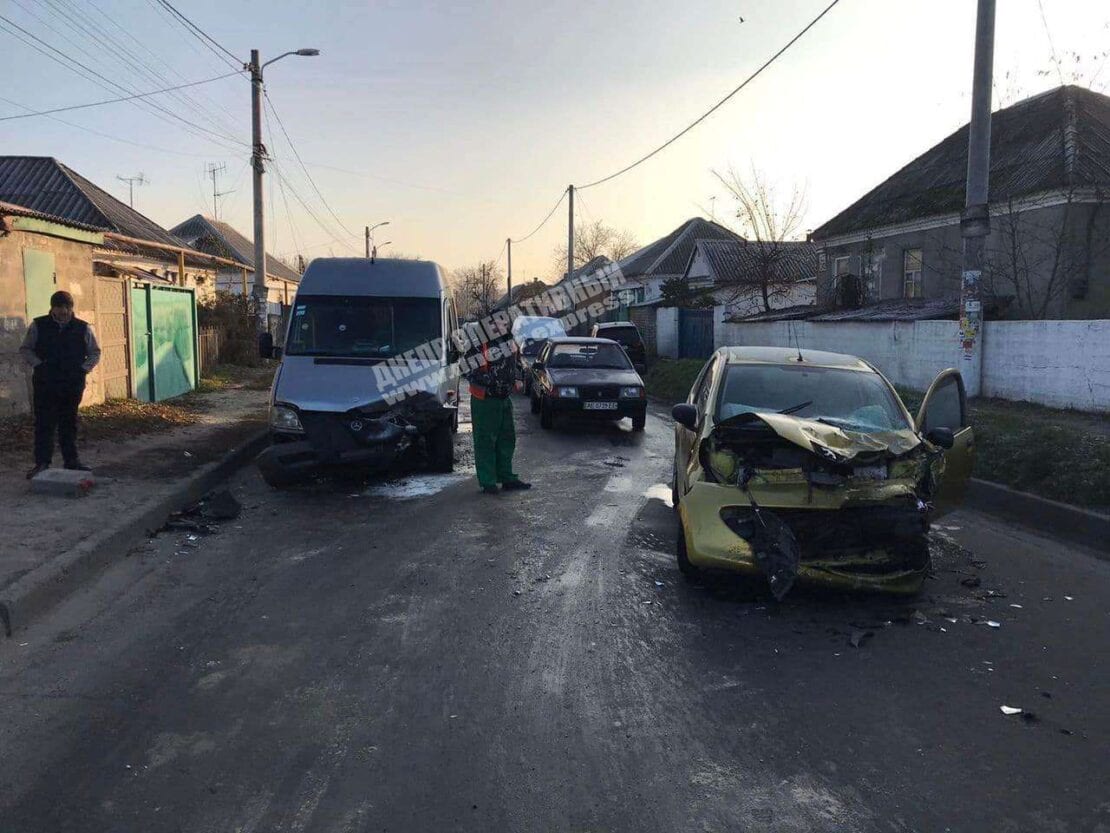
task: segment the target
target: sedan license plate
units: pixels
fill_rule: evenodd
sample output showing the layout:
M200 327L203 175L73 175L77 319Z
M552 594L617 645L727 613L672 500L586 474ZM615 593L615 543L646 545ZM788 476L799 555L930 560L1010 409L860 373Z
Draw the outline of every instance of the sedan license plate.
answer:
M617 410L618 406L616 402L606 401L588 401L583 403L584 410Z
M866 480L880 481L888 479L888 470L886 465L875 465L871 466L863 466L857 467L852 471L855 478Z

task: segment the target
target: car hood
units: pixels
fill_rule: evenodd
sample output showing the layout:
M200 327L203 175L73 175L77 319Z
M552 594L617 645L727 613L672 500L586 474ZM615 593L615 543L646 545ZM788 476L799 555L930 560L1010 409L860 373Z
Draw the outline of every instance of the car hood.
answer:
M345 413L351 409L388 401L388 397L400 395L409 385L413 386L410 390L425 390L436 393L439 373L444 368L438 363L414 361L403 364L398 375L398 365L384 363L366 363L307 356L285 355L273 387L273 402L287 403L301 410Z
M552 382L557 385L576 385L603 384L627 386L643 386L640 376L634 370L575 368L548 368L548 372Z
M744 413L715 424L708 435L724 446L741 440L744 433L764 426L785 440L826 459L848 462L860 456L871 458L885 454L895 457L899 457L917 448L923 441L912 429L866 432L856 431L809 419L779 413Z

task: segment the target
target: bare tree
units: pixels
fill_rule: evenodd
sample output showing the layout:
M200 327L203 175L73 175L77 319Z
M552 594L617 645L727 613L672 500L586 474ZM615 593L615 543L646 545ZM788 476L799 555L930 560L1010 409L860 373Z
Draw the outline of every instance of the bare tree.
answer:
M605 224L599 220L586 224L576 224L575 231L574 267L579 269L598 256L604 256L614 262L636 251L640 247L633 234L627 230L618 230ZM562 275L566 268L567 258L567 248L564 244L554 251L555 275Z
M781 199L770 184L753 168L746 178L731 168L726 175L713 171L734 201L734 215L738 232L746 241L744 252L747 262L727 288L731 291L726 303L733 307L748 305L769 313L774 307L774 302L789 299L798 278L800 233L807 208L805 189L795 186L787 199ZM816 274L817 262L813 262L811 274Z
M497 301L503 293L506 285L502 269L493 261L484 261L474 266L460 268L453 273L451 281L457 308L463 318L477 318L489 315Z

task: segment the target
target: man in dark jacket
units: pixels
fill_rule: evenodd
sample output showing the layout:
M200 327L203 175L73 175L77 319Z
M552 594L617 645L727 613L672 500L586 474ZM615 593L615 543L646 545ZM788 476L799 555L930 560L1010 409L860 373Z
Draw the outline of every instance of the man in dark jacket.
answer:
M471 411L476 473L481 490L487 494L496 494L499 490L498 483L504 490L522 490L531 488L531 484L523 481L513 472L512 461L515 445L515 430L511 394L519 384L515 374L515 364L512 359L512 338L494 324L494 340L481 340L467 357L471 369L463 375L468 379L471 398Z
M29 326L20 349L21 354L33 369L33 403L35 427L34 448L34 466L27 474L28 480L49 467L53 456L55 430L66 469L88 471L89 467L81 464L76 445L78 408L84 392L86 375L99 363L101 352L92 327L86 322L74 316L74 299L67 291L57 291L51 297L49 314L35 318Z

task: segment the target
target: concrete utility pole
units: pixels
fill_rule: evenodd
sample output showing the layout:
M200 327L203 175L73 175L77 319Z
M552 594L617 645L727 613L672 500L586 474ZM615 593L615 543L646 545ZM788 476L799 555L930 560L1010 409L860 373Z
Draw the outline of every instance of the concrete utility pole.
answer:
M507 248L507 299L510 306L512 305L512 249L511 251L512 242L511 238L507 238L506 244Z
M372 235L375 229L384 226L389 225L390 221L383 221L370 226L369 225L365 227L365 250L367 259L371 258L374 248Z
M995 0L978 0L971 121L969 127L969 143L965 206L961 219L961 235L963 239L963 255L960 308L960 337L964 363L961 369L968 396L978 396L981 392L982 346L982 311L981 278L985 262L986 239L990 231L989 204L989 187L992 79L995 19Z
M267 266L266 262L263 184L264 162L266 150L262 140L262 114L263 72L266 66L290 55L317 56L320 50L307 48L286 52L264 63L260 62L259 50L252 49L250 62L243 67L251 73L252 128L253 208L254 216L254 275L253 292L258 308L258 332L265 332L268 326L267 315L268 291L266 281Z
M574 228L574 186L569 184L568 189L569 204L568 227L568 244L567 267L567 272L568 278L574 269L574 239L575 235Z

